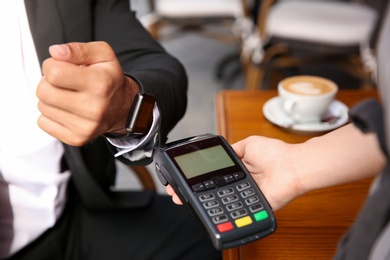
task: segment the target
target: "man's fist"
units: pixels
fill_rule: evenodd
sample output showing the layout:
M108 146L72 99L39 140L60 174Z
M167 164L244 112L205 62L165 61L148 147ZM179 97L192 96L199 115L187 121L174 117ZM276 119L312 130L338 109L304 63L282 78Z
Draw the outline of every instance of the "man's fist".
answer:
M124 126L135 94L139 92L139 86L129 78L125 76L114 52L106 42L92 42L90 43L74 43L54 45L49 48L51 58L45 60L42 66L43 76L37 88L37 95L39 99L38 108L42 114L38 120L38 125L49 134L65 143L75 146L80 146L107 132L118 130Z

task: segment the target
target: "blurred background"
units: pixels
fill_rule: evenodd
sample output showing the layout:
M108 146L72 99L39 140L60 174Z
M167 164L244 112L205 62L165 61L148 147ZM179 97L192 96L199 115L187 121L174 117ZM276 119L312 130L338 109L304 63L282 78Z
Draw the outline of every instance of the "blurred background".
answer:
M261 0L199 0L195 1L175 0L130 0L133 9L143 24L149 31L166 49L170 53L181 61L186 68L189 80L188 103L186 115L169 135L169 141L206 133L217 133L214 106L215 93L223 89L247 90L260 89L275 89L278 81L285 77L300 74L323 76L336 82L340 88L375 88L375 82L371 80L375 74L374 59L375 33L378 24L381 20L381 13L387 0ZM123 173L118 176L117 188L122 189L137 186L137 181L130 175L126 173L127 169L120 165ZM154 165L147 167L155 178ZM158 190L163 193L164 189L157 179Z

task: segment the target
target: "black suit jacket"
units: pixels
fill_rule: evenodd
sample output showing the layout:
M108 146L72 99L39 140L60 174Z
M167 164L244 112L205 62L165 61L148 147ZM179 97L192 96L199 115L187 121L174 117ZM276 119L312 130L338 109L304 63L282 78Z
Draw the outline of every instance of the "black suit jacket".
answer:
M156 96L161 115L160 140L164 143L168 133L184 114L186 107L187 78L183 67L176 59L166 53L164 49L155 41L149 35L135 17L134 13L129 11L129 0L25 0L26 9L30 27L38 56L41 63L49 56L48 47L53 44L73 42L106 41L112 46L125 72L136 78L141 82L146 93ZM86 206L92 208L105 208L135 206L142 206L146 204L150 195L141 193L110 193L110 186L114 184L115 174L115 165L113 155L109 150L104 138L100 138L83 147L73 147L65 145L65 158L68 166L72 172L72 179L79 195Z

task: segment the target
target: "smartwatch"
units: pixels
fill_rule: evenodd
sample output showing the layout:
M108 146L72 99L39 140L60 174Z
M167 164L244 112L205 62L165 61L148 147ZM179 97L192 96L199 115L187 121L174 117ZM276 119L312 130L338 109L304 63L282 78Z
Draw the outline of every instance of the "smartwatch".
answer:
M132 135L144 135L148 132L152 122L153 118L153 111L156 100L154 96L148 95L144 93L140 92L135 96L128 118L125 128L127 133L127 136Z
M153 112L154 106L156 102L156 98L154 96L148 95L140 91L135 97L131 108L128 117L127 121L125 126L126 134L122 135L118 135L110 133L105 133L104 136L108 138L123 138L131 136L141 136L147 134L152 123L153 117Z

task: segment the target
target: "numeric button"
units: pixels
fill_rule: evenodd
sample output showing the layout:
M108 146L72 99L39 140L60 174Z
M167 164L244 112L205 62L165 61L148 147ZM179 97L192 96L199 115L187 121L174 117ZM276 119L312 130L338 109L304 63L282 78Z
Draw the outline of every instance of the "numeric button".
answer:
M215 207L219 206L219 202L215 200L211 200L213 201L210 201L203 203L203 206L207 209L214 207Z
M252 196L254 197L247 198L245 201L248 206L259 202L260 201L258 197L256 196Z
M227 215L219 215L221 216L216 216L212 218L213 222L216 224L224 222L228 220L228 219Z
M212 193L206 193L208 194L204 194L199 196L199 200L202 202L211 200L215 199L215 195Z
M212 209L210 209L208 211L208 213L211 217L214 216L224 213L223 209L220 207Z
M231 213L231 215L234 219L245 216L246 214L247 216L247 211L244 209L242 209Z
M228 204L236 201L240 198L235 194L227 197L222 198L222 201L224 204Z
M255 194L254 190L253 189L250 189L243 191L241 194L243 198L246 198Z
M227 210L230 211L236 210L239 209L243 207L243 204L240 202L235 202L237 203L233 203L226 206Z
M250 187L251 187L251 186L249 182L245 182L245 183L238 184L237 187L238 191L241 191L246 189Z
M234 193L234 189L232 188L228 188L223 190L218 191L219 198L220 197L224 197L226 196Z

